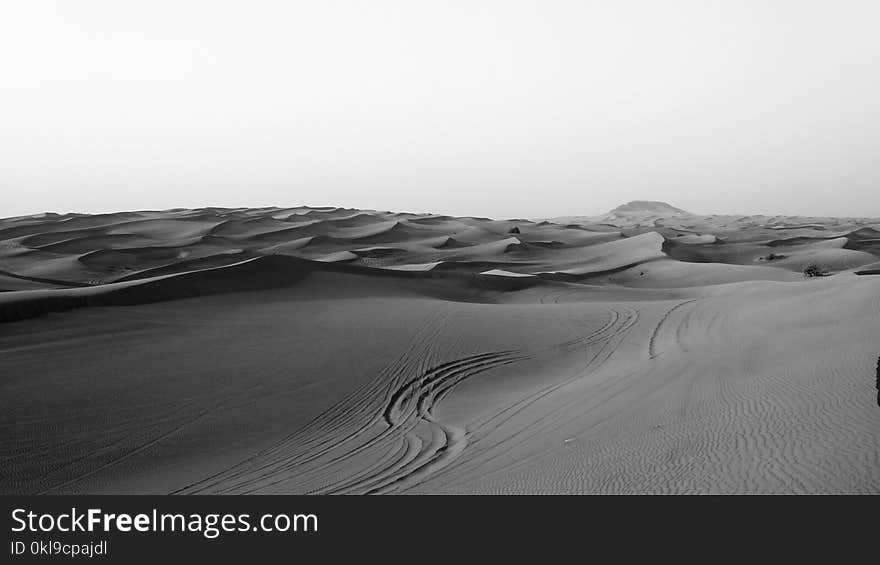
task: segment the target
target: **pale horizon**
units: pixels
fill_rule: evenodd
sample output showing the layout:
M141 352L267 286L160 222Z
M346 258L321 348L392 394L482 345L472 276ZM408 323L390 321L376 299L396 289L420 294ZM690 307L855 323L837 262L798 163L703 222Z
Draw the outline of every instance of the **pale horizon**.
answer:
M37 216L44 214L56 214L60 215L71 214L96 215L132 212L159 212L180 209L200 209L204 208L243 209L277 208L281 209L302 207L313 208L345 208L368 211L383 211L399 213L434 214L462 217L475 216L500 220L520 218L536 220L579 216L590 217L603 216L618 206L634 201L649 201L646 197L626 201L622 201L606 209L548 215L520 214L479 214L466 211L404 209L382 207L354 206L330 203L300 203L249 205L221 205L208 203L200 205L131 208L125 209L114 209L110 208L85 211L79 210L49 210L4 216L6 218ZM880 215L845 215L760 212L725 212L698 210L691 209L663 200L649 199L653 201L662 202L696 215L707 216L764 216L773 217L777 216L814 218L880 219Z

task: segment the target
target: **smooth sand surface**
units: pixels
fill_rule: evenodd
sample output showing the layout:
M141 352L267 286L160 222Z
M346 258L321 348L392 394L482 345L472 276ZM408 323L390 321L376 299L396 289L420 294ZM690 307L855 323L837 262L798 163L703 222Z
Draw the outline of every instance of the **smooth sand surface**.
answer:
M631 203L603 217L546 221L485 219L330 208L199 209L93 215L47 215L0 220L0 493L880 493L880 418L874 372L880 350L880 275L880 222L866 219L698 216L658 203ZM813 263L829 276L807 278L800 271Z

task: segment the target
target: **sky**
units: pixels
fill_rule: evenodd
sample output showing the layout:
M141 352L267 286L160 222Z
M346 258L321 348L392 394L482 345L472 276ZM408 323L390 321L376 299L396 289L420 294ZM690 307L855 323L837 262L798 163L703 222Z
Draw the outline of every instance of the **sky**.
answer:
M99 212L180 207L324 205L497 217L544 217L599 214L629 200L661 200L697 213L757 213L880 217L880 1L559 0L334 1L330 0L167 2L0 0L0 218L40 212Z

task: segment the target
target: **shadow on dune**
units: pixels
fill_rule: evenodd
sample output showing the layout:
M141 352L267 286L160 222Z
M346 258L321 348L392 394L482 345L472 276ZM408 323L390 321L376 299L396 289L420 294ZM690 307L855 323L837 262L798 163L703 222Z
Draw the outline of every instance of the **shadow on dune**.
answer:
M481 271L510 264L486 261L441 263L429 270L421 271L394 270L354 265L327 263L283 255L260 256L242 261L240 256L233 255L229 259L238 259L236 263L182 272L166 273L167 269L179 269L180 264L132 275L115 283L97 286L82 286L77 288L21 292L0 297L0 323L8 323L78 308L100 306L123 306L161 302L219 294L280 288L295 285L316 271L392 279L448 281L460 290L485 291L505 291L518 290L550 281L539 277L516 277L485 275ZM189 267L196 267L219 258L215 256L196 260L183 264ZM343 284L357 285L357 281L352 280Z
M143 304L224 293L275 288L294 284L304 279L314 270L313 262L290 257L278 256L265 256L232 265L146 279L85 288L39 291L20 293L14 299L0 302L0 323L17 321L50 313L90 306L110 306Z

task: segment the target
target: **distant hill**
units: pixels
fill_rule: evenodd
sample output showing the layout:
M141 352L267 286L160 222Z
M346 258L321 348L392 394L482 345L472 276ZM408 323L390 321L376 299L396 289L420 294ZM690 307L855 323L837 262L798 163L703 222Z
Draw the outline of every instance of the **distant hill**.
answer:
M601 222L617 225L626 226L652 224L655 220L664 219L679 219L693 217L693 214L664 202L656 201L632 201L615 208L600 218Z
M629 227L641 225L652 225L655 220L664 219L680 219L696 217L694 214L661 201L636 200L621 205L601 216L570 216L554 218L551 220L557 223L604 223L622 227Z
M689 212L660 201L646 201L636 200L619 206L610 211L608 215L649 214L654 215L689 214Z

